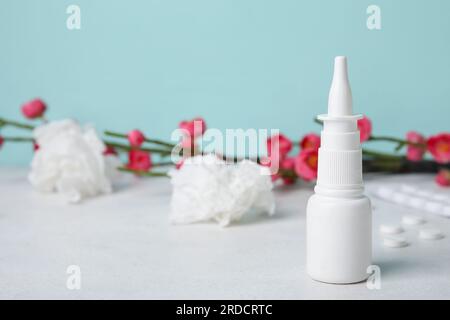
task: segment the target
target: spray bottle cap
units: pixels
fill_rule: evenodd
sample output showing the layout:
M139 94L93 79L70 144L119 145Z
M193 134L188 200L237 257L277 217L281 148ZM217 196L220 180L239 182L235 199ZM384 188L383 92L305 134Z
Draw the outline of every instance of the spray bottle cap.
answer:
M354 190L361 190L362 186L362 156L360 142L360 135L357 126L357 120L363 116L359 115L353 115L352 106L352 96L347 71L347 57L339 56L335 58L334 73L330 91L329 93L328 114L321 115L317 118L323 121L324 127L321 133L321 145L319 149L318 168L317 190L343 189Z

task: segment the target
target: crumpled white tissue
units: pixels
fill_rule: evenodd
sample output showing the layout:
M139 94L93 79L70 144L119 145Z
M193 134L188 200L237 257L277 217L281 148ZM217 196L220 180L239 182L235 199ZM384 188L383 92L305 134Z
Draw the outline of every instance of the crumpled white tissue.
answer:
M116 173L115 169L118 165L118 159L113 156L104 156L105 145L92 127L81 127L75 120L65 119L67 120L54 121L38 127L33 131L34 138L39 147L35 153L31 165L31 171L28 178L31 184L38 190L44 192L56 192L63 195L68 202L75 203L80 201L84 198L112 192L111 180Z
M204 221L216 221L222 226L227 226L232 222L240 220L243 215L252 211L273 214L275 210L275 205L269 169L248 160L244 160L237 164L229 164L213 155L199 156L185 159L183 166L178 170L171 170L169 174L173 188L170 219L172 223L179 224L193 223Z

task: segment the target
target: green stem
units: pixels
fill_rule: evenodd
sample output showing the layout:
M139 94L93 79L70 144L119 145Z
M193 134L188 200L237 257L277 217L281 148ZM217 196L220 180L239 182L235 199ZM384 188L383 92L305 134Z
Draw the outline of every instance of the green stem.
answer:
M362 151L363 155L370 156L381 159L390 160L401 160L405 157L402 156L394 155L380 152L363 148Z
M367 141L382 141L393 142L398 144L398 149L399 149L405 145L410 145L416 147L422 148L426 148L426 144L422 143L417 143L406 140L393 137L385 136L370 136L369 140Z
M280 177L294 179L298 178L297 174L296 174L295 170L287 169L279 169L279 174L282 176Z
M402 165L402 161L385 161L381 159L372 159L370 163L366 162L364 163L364 167L365 171L370 172L384 172L397 173L401 171ZM366 165L368 166L366 169Z
M152 167L160 167L174 165L174 163L170 161L166 162L161 162L152 164Z
M401 144L409 143L405 140L393 137L383 136L370 136L369 140L372 141L386 141L398 143L403 143Z
M143 171L135 170L124 167L119 167L118 170L124 172L131 173L142 176L162 177L166 177L168 176L167 173L163 172L159 172Z
M168 143L160 140L154 139L145 138L145 142L156 144L167 147L172 149L173 148L175 147L175 144ZM104 134L108 136L127 139L129 137L125 134L109 131L105 131Z
M136 149L128 145L126 145L110 141L104 141L105 144L112 147L123 150L130 151L134 149ZM139 148L137 149L146 152L154 153L158 153L162 155L170 155L171 151L166 149L166 150L161 149L149 148Z
M3 137L4 141L11 142L34 142L34 140L33 138L23 137Z
M33 130L35 126L31 125L22 123L14 121L1 118L0 119L0 127L3 126L7 125L22 129Z

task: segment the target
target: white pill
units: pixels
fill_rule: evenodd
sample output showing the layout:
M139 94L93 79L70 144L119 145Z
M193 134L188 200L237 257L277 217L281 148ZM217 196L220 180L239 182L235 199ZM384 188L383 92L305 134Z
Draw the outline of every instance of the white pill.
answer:
M424 209L429 212L433 213L437 213L441 212L442 208L443 208L443 204L438 202L432 201L427 201L424 206Z
M404 204L408 202L409 198L410 197L405 194L400 192L395 192L392 196L392 201L398 204Z
M380 232L384 234L398 234L404 232L404 230L401 226L389 225L381 225L380 228Z
M406 204L409 206L418 209L422 209L424 206L426 201L422 198L416 197L411 197L408 203Z
M394 248L399 248L408 246L409 244L405 238L401 237L387 237L383 239L383 245L387 247Z
M410 225L418 225L423 224L427 221L426 220L418 216L410 215L405 215L407 216L403 216L402 221L403 224Z
M438 240L444 238L444 235L440 230L431 228L426 228L428 229L424 229L420 230L419 234L419 238L426 240Z

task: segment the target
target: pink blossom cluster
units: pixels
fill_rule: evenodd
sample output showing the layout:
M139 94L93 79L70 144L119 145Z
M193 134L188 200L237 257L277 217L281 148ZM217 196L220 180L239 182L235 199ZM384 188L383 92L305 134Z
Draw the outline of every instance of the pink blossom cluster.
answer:
M306 181L311 181L317 179L318 157L318 150L320 146L320 136L314 133L311 133L304 136L299 143L299 151L297 155L293 156L289 155L294 146L293 142L283 134L279 134L271 137L267 140L267 146L269 161L266 162L271 166L275 161L280 169L279 172L272 176L274 181L281 179L284 184L293 184L298 177ZM437 163L442 164L446 164L450 162L450 133L442 133L426 138L421 134L415 131L411 131L407 133L405 143L407 145L406 158L410 161L414 162L421 161L426 153L429 152ZM372 138L372 122L366 115L362 119L358 120L358 128L360 132L360 140L362 144ZM446 169L441 169L435 179L438 184L442 186L450 186L450 171ZM278 145L274 146L275 142Z

